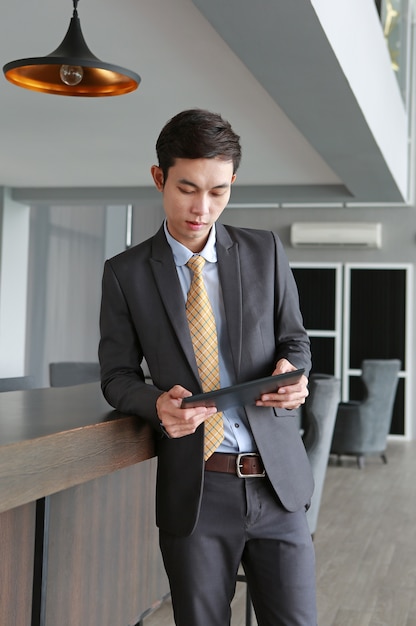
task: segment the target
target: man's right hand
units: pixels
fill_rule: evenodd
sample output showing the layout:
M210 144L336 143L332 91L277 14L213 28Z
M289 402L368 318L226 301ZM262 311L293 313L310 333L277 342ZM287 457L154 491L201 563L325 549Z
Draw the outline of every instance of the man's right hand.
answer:
M182 399L193 394L180 385L176 385L168 391L161 394L156 403L156 408L158 417L166 433L172 438L179 438L194 433L199 425L217 412L216 407L205 407L181 408Z

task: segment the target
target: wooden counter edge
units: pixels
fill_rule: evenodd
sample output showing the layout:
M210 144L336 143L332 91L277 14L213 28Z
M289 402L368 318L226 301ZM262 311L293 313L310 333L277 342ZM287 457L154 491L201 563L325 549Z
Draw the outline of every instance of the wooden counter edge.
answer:
M132 465L152 458L155 454L152 430L137 417L121 416L118 418L75 429L3 446L0 451L0 512L5 511Z

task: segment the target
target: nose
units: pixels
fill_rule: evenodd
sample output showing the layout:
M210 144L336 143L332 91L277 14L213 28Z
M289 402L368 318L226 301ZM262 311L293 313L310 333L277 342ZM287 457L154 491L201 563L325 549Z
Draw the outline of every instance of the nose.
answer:
M200 194L196 194L192 207L192 212L197 215L203 215L209 212L209 198L207 194L202 193Z

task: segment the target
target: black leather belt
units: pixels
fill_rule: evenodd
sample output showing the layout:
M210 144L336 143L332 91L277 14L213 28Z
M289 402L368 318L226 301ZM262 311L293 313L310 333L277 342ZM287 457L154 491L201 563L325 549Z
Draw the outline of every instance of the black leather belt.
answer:
M264 478L266 474L263 463L259 454L255 453L227 454L225 453L215 453L210 456L205 463L205 470L210 471L234 474L241 478L259 477Z

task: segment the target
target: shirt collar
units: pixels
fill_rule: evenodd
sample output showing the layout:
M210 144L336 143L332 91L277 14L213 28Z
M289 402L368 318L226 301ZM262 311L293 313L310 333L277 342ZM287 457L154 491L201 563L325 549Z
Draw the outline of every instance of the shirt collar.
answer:
M176 266L180 266L185 265L193 255L194 253L185 246L172 237L168 231L166 219L164 220L164 231L168 242L171 248ZM216 242L216 231L215 224L213 224L207 242L203 249L199 254L204 257L206 261L213 263L217 263Z

